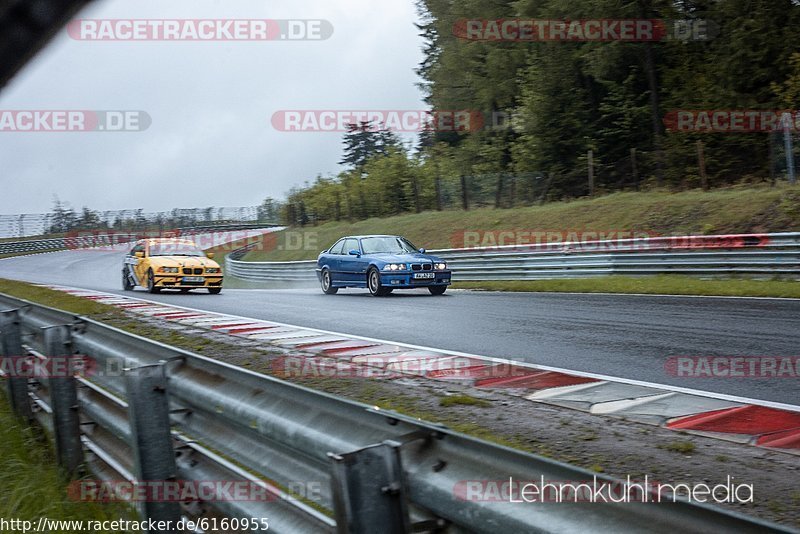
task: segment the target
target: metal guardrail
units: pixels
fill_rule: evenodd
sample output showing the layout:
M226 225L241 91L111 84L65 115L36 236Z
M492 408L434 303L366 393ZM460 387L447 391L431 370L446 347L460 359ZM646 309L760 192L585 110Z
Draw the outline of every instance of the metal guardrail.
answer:
M142 517L169 521L200 513L237 518L269 518L269 531L295 533L324 532L356 533L457 532L586 532L600 529L615 532L779 532L779 526L707 506L682 502L603 504L576 503L536 504L465 499L457 490L469 481L588 481L613 482L609 478L558 462L463 435L446 428L312 390L130 334L91 320L0 294L0 325L0 345L4 359L27 353L47 367L48 360L81 354L95 362L94 372L84 377L65 376L34 379L6 376L9 397L16 412L54 431L58 461L67 472L78 473L85 464L99 480L154 481L229 481L263 485L270 499L205 501L184 507L174 502L138 502ZM319 484L312 504L287 490L312 481Z
M231 231L280 227L281 225L274 223L248 223L246 224L213 224L201 226L183 227L177 229L178 232L189 235L199 233L215 231Z
M83 463L101 480L152 481L226 481L262 484L271 499L202 501L203 514L236 518L268 518L270 532L404 533L414 531L465 532L585 532L600 528L616 532L700 532L721 531L754 532L782 531L778 526L711 507L683 502L606 504L566 503L539 505L462 499L456 489L469 481L540 481L592 481L595 473L463 435L443 427L315 391L130 334L94 321L0 294L0 333L4 359L27 353L48 367L46 360L84 355L96 363L88 377L6 378L9 396L16 412L54 431L58 459L67 472L78 473ZM141 516L164 521L198 513L196 504L184 507L174 502L138 502ZM314 505L286 490L311 481L318 483ZM598 476L600 483L613 480Z
M209 226L231 224L251 223L256 224L261 220L261 214L257 206L241 207L180 208L159 212L145 212L140 209L108 210L94 211L100 222L110 227L119 221L124 227L139 228L141 224L156 227L161 224L189 226L205 225ZM56 214L52 213L36 213L0 215L0 238L17 238L42 236L55 227L60 227L62 222Z
M108 246L136 239L136 234L114 233L115 234L101 235L78 236L37 240L30 240L7 242L0 242L0 255L9 254L29 254L59 250L70 249L76 249L103 246Z
M0 255L9 254L33 253L64 249L67 248L66 239L62 238L56 238L54 239L5 242L0 243Z
M587 277L617 274L626 275L682 274L716 276L742 275L767 277L778 276L800 277L800 233L759 234L703 236L684 236L562 243L434 250L429 252L446 260L453 271L453 281L526 280ZM226 259L226 274L248 281L316 281L316 261L264 262L241 261L241 255L229 255Z
M148 232L134 233L119 233L110 229L108 232L100 231L91 231L84 235L69 236L61 238L0 242L0 255L13 254L31 254L69 249L79 249L110 246L131 242L141 238L151 236ZM275 224L227 224L185 227L179 228L174 231L177 235L193 236L197 234L218 231L222 232L229 231L279 227Z

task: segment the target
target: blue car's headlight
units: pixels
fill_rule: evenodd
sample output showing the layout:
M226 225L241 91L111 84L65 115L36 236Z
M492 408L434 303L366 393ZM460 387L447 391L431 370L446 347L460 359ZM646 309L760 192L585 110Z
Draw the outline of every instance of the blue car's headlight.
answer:
M401 263L402 264L396 264L392 263L394 264L388 264L384 266L383 270L386 271L391 271L404 270L406 269L406 265Z
M440 263L437 263L435 266L437 270L446 270L447 268L447 267L446 263L442 263L444 262Z

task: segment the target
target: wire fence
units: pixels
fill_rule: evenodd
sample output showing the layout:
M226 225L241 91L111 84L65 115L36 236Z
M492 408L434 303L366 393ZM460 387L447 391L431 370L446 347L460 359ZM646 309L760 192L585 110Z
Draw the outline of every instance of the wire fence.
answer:
M254 222L260 219L259 206L247 206L245 207L226 207L182 208L159 212L145 212L141 209L114 210L93 212L91 228L81 228L91 230L103 228L123 229L134 231L144 230L151 227L162 230L167 226L196 226L200 224L210 224L230 222ZM51 213L0 215L0 238L16 238L45 235L55 230L66 232L76 229L80 226L80 213L66 211L62 213Z

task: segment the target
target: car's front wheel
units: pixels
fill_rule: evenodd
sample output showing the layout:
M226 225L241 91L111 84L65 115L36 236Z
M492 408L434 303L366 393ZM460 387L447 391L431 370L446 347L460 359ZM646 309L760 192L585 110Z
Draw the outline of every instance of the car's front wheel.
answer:
M391 288L386 288L381 285L380 276L379 272L375 268L369 269L368 278L368 288L371 295L381 297L386 296L391 292Z
M150 293L160 293L161 288L156 286L155 281L154 274L151 268L148 272L148 279L147 277L148 283L147 288Z
M210 294L215 295L220 294L222 290L222 288L220 287L210 287L208 290Z
M428 287L429 291L432 295L442 295L446 292L447 286L443 285L439 286L432 286Z
M327 268L321 272L321 288L324 294L329 295L335 294L338 292L338 288L332 286L332 280L330 272Z
M123 269L122 272L122 286L124 291L129 291L133 290L133 285L131 284L127 269Z

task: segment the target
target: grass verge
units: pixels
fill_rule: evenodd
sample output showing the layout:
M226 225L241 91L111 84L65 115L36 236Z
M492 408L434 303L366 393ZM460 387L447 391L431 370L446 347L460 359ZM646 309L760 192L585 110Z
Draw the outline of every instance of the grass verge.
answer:
M487 407L492 406L490 402L467 395L461 394L442 397L439 402L439 406L446 407L461 405Z
M113 307L95 302L91 300L54 290L23 282L4 279L0 279L0 292L9 295L79 315L84 315L88 316L106 313L115 313L121 316L122 312Z
M684 295L768 297L779 298L800 298L800 282L784 280L716 279L702 279L679 275L660 275L648 277L610 276L584 279L460 282L453 283L453 288L498 291L523 292L557 292Z
M78 520L111 521L121 519L130 519L130 512L120 504L106 504L72 501L67 498L66 483L56 467L54 454L38 428L23 425L11 412L5 396L0 396L0 424L3 429L3 436L0 440L0 518L32 521L35 526L40 517L63 521Z
M663 235L750 233L790 231L800 229L800 186L781 186L777 187L735 187L704 192L696 190L674 193L660 191L617 193L601 197L549 203L544 205L502 209L484 208L465 211L435 211L350 222L346 221L332 222L312 227L292 228L276 233L265 243L264 249L251 252L244 258L249 261L281 261L315 259L320 252L344 235L369 234L402 234L418 246L433 249L459 247L463 242L463 232L522 231L548 231L647 232Z
M253 236L237 240L213 247L205 250L206 253L214 253L214 260L223 265L226 256L231 253L250 244L259 243L264 237L260 235L258 236Z

